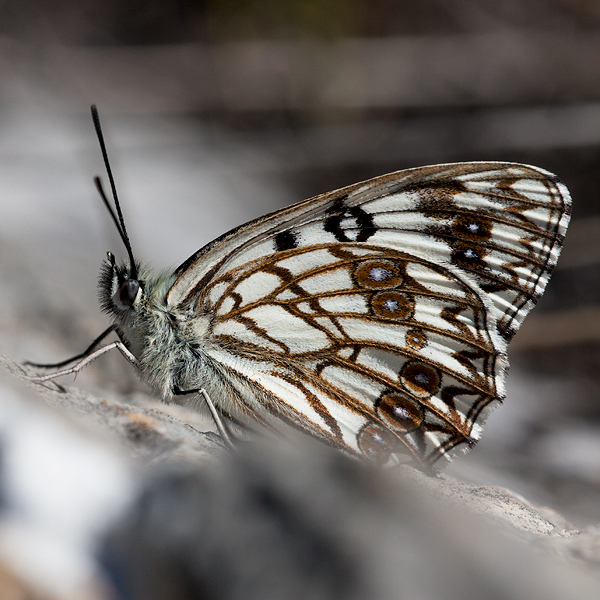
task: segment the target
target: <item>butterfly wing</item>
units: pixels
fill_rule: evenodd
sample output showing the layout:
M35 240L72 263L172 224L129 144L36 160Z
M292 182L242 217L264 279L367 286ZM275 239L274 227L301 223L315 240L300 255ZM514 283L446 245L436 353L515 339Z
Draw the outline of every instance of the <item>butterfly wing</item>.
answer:
M212 315L209 354L237 409L230 412L275 426L278 421L297 426L351 453L372 457L382 462L403 454L422 465L429 465L458 448L469 448L478 438L488 409L503 399L507 344L544 290L559 253L571 210L568 190L551 174L538 168L509 163L460 163L400 171L314 198L239 227L198 252L177 270L177 280L167 295L170 308Z

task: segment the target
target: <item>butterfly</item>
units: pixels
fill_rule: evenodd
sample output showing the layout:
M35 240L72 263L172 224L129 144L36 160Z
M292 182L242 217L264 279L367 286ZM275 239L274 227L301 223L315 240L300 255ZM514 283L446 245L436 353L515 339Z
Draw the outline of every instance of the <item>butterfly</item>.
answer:
M79 357L76 366L37 379L41 380L76 371L105 352L117 347L165 402L187 394L202 394L225 435L234 431L299 429L351 455L387 465L407 462L425 469L475 445L487 415L505 396L507 345L542 294L558 259L571 213L570 193L556 176L540 168L515 163L471 162L430 166L394 172L309 199L239 226L200 249L173 271L158 273L134 259L113 180L97 115L92 109L113 193L116 214L96 178L97 185L127 249L129 259L119 265L111 252L102 267L99 286L102 309L111 316L112 325ZM113 331L119 341L98 346Z

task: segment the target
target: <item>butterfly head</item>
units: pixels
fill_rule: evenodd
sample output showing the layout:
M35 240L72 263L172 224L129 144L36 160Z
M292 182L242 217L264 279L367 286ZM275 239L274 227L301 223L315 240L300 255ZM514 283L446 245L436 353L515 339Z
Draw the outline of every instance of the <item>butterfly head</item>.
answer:
M165 297L175 278L175 274L170 271L158 272L136 261L132 263L128 261L118 264L113 253L108 251L107 258L102 264L98 286L99 299L103 311L109 314L115 321L118 326L129 324L134 328L141 325L141 320L147 319L147 313L157 310L161 313L165 308Z
M107 259L103 264L99 284L100 299L102 307L106 312L113 313L127 312L138 303L143 295L144 283L139 277L139 264L133 263L131 264L117 265L115 257L112 252L108 252Z

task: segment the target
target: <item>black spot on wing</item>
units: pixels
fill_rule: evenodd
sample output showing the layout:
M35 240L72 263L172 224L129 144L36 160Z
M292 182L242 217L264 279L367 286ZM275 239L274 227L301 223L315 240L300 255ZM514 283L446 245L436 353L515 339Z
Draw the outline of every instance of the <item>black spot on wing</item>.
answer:
M510 326L504 326L498 323L497 330L501 337L508 343L512 340L518 329L518 326L517 328Z
M275 249L276 252L279 252L296 248L299 246L298 234L294 232L290 231L284 231L277 234L274 239Z
M333 235L337 241L344 242L362 242L366 241L376 233L377 229L374 223L372 215L369 214L360 207L355 206L347 207L344 202L347 197L347 195L337 199L327 211L329 215L324 223L324 230Z

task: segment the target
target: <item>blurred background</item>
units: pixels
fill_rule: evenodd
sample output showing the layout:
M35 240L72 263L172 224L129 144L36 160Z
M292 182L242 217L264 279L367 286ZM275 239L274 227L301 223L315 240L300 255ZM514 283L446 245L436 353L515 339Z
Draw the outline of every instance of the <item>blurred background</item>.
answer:
M467 481L508 486L534 502L548 504L579 524L600 523L600 1L592 0L109 0L27 0L0 3L0 351L18 360L56 361L79 352L108 325L97 306L95 287L99 265L107 250L123 255L119 239L95 192L91 177L104 172L89 114L89 104L98 104L135 254L158 267L174 266L221 233L256 216L310 196L391 171L427 164L471 160L505 160L534 164L558 174L573 194L573 218L562 257L544 297L511 344L507 401L490 418L478 448L454 462L448 473ZM147 391L119 356L107 356L78 376L78 386L150 401Z

